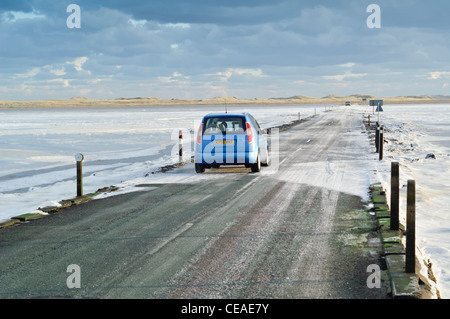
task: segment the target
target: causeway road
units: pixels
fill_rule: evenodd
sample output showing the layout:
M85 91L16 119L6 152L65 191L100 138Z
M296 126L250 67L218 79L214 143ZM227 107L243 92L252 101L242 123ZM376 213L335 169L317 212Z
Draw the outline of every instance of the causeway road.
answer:
M272 141L272 165L255 174L244 167L210 169L203 174L196 174L192 162L164 173L150 174L144 184L136 185L136 191L86 202L36 220L0 229L0 298L213 298L326 299L330 298L375 299L388 297L385 285L373 288L368 285L370 264L383 268L380 258L382 248L372 219L362 198L345 190L347 176L362 156L361 151L354 147L353 138L365 138L361 114L344 107L312 117L301 124L279 133L278 143Z

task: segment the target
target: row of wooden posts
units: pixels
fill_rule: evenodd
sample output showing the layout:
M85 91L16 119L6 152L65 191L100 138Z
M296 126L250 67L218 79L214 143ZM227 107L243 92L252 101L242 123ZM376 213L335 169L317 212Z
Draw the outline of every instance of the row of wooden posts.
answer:
M415 273L415 250L416 246L415 241L416 218L415 214L416 210L415 207L416 199L415 180L408 180L407 183L406 231L405 264L405 273ZM399 162L391 162L391 185L390 208L390 230L399 231L399 199L400 193L399 166ZM376 122L375 143L376 151L379 155L379 160L383 159L384 130L384 126ZM369 127L370 125L370 114L369 116Z
M415 233L416 227L416 193L415 180L407 180L406 221L406 226L405 269L405 273L415 273L415 250L416 246L415 241L416 237ZM400 191L399 178L399 162L391 162L391 187L390 210L390 230L399 231L399 195Z
M379 160L383 160L383 156L384 138L384 125L380 125L378 121L376 123L375 137L375 141L376 153L380 154L379 155ZM368 117L369 127L370 125L370 114Z

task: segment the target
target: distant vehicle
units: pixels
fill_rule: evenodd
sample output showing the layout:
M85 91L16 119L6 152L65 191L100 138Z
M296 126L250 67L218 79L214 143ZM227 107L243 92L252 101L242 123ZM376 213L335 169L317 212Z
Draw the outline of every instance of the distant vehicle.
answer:
M228 113L224 114L208 114L203 118L198 131L194 159L196 173L203 173L206 168L218 167L222 165L244 165L251 168L252 172L260 172L262 166L266 166L270 165L268 144L266 136L255 118L250 113L231 114Z
M345 106L351 106L351 102L350 101L346 101L345 104Z

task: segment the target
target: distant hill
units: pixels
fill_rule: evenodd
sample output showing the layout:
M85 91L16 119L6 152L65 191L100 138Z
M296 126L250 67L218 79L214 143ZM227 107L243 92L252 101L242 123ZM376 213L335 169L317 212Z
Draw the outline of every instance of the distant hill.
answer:
M438 100L450 100L450 95L432 95L432 98Z
M361 99L367 99L367 100L371 99L375 99L376 97L372 95L367 95L356 94L348 96L348 98L355 98L363 100Z
M75 97L68 99L59 99L16 101L0 101L0 108L88 108L103 107L107 108L122 107L139 107L162 106L211 105L234 104L247 105L256 104L263 105L286 104L333 104L344 105L345 101L349 101L353 104L367 104L370 99L383 99L385 104L429 103L450 103L450 95L427 95L409 96L387 97L376 97L372 95L364 94L353 94L348 96L330 95L321 98L298 95L282 98L263 98L241 99L234 97L217 97L206 99L180 99L176 98L168 99L161 99L154 97L137 97L131 98L121 97L114 99L93 99L82 97Z
M308 99L308 100L312 99L316 99L317 98L301 95L294 95L296 96L286 97L271 98L269 99L282 100L304 100Z
M337 95L329 95L324 97L323 98L323 99L338 98L343 98L341 96Z
M353 100L358 99L356 100L369 99L375 99L376 97L372 95L353 94L351 95L345 96L333 95L329 95L322 98L323 99L342 99Z

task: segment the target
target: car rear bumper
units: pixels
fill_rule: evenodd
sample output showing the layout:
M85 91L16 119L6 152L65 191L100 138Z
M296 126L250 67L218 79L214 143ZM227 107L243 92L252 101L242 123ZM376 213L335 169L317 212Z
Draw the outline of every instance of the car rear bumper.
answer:
M232 152L211 154L207 153L197 152L195 153L195 157L194 159L195 163L205 165L231 165L254 164L257 162L257 158L258 154L255 150L251 152Z

